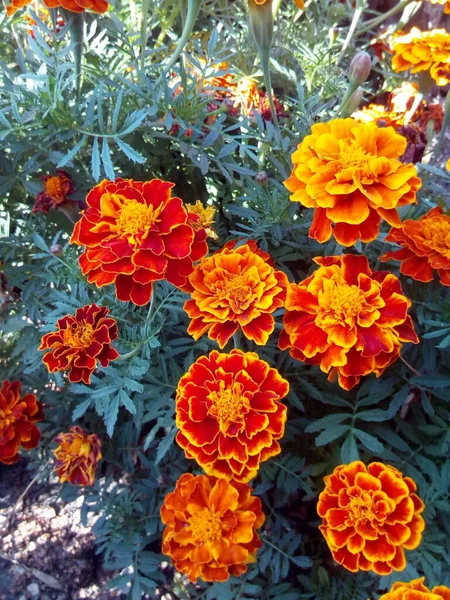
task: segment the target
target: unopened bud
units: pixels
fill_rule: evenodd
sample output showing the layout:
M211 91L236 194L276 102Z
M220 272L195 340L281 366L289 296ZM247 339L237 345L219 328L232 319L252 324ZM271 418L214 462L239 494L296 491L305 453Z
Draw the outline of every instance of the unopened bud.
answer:
M255 179L256 183L262 187L266 187L267 186L269 181L269 177L267 173L264 171L262 171L255 176Z
M343 109L345 116L349 116L353 114L358 108L362 99L363 95L363 89L359 86L353 93L346 104Z
M50 252L55 256L59 257L63 256L63 249L61 245L59 244L53 244L50 248Z
M368 53L364 51L360 51L355 55L350 64L348 72L348 77L350 84L356 87L363 84L367 79L370 73L372 65L371 57Z

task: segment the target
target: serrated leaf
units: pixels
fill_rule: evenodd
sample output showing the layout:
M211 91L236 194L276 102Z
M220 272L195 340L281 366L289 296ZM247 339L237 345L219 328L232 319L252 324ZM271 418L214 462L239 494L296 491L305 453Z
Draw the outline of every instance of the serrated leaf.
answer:
M61 159L57 165L57 168L61 168L67 165L73 159L84 144L87 138L87 136L83 135L81 139L70 151L62 160Z
M98 140L96 136L93 143L91 161L91 173L94 180L97 181L100 179L100 156Z
M106 175L111 181L115 181L115 173L113 164L111 159L111 155L107 139L103 137L102 146L102 152L101 156Z
M354 429L353 432L356 437L372 452L376 455L378 455L382 453L384 449L384 445L380 442L373 436L363 431L358 429Z
M336 425L325 430L321 432L315 441L316 446L322 446L332 442L340 437L349 431L351 425Z
M148 160L144 156L134 149L128 144L119 138L114 136L114 140L125 155L131 160L136 163L140 164L144 164Z

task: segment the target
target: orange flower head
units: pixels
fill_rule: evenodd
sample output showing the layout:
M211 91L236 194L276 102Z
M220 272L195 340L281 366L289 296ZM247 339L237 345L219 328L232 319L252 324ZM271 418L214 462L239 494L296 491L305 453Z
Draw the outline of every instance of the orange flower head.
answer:
M222 354L215 350L207 356L201 356L181 379L178 385L176 399L176 422L179 429L176 440L185 451L187 458L194 458L207 474L245 483L256 476L260 463L281 452L278 440L284 435L287 407L280 401L288 393L289 383L255 353L246 353L235 349L229 354Z
M35 394L27 394L21 397L21 382L4 380L0 389L0 462L6 464L12 464L18 461L20 457L19 452L20 447L29 450L37 447L41 436L40 432L35 423L43 420L44 416L42 403L38 401Z
M187 332L197 340L205 333L222 348L239 328L247 338L253 340L260 345L265 345L275 326L275 321L271 313L283 306L288 281L286 275L273 267L269 254L260 250L253 240L237 248L235 240L227 243L223 249L204 259L197 265L188 280L192 288L191 297L183 306L191 321Z
M406 220L400 228L392 228L384 241L394 242L401 246L399 250L388 252L379 259L384 262L390 259L401 261L400 273L422 282L429 282L433 280L435 272L439 275L441 283L446 286L450 286L450 217L444 214L441 207L435 207L418 220Z
M101 14L107 12L109 5L106 0L43 0L43 4L50 9L61 7L71 12L78 13L82 13L86 10L90 10L93 12ZM6 7L6 14L10 16L14 15L16 11L32 3L34 0L10 0L11 3Z
M411 478L405 477L394 467L378 462L371 463L367 468L360 460L346 465L337 466L331 475L324 477L325 489L319 496L317 511L323 522L320 529L331 551L335 561L350 571L370 570L380 575L389 575L393 570L402 571L406 566L404 550L413 550L419 546L425 525L423 517L424 504L415 492L417 486Z
M193 227L197 230L202 228L205 230L207 237L217 241L218 237L214 229L214 224L216 209L212 206L204 206L200 200L197 200L195 204L187 204L185 205L190 215L195 215L195 220L191 220Z
M76 310L75 315L68 315L57 321L57 330L43 336L39 350L48 352L43 356L43 361L50 373L62 371L69 371L68 377L70 382L81 382L90 384L91 376L96 367L98 362L104 367L119 357L119 353L110 345L118 336L117 322L113 318L108 317L109 309L105 307L100 307L95 304L91 304Z
M292 358L314 365L319 365L322 371L329 374L329 381L338 376L339 385L348 391L359 383L361 377L373 373L378 377L399 357L403 342L418 343L411 317L406 313L412 302L404 295L398 277L385 271L372 272L365 256L345 255L328 257L316 257L313 261L321 266L313 274L298 284L289 284L285 304L286 310L283 320L284 329L280 334L279 346L281 350L289 349Z
M171 558L177 570L187 575L193 583L198 577L208 582L217 581L227 581L230 575L239 576L247 571L247 564L255 562L255 554L262 544L256 531L264 522L265 518L262 512L260 499L251 495L251 489L249 485L202 475L183 474L178 480L174 491L166 495L161 510L161 519L166 526L163 535L162 552Z
M394 583L390 591L382 596L379 600L450 600L450 588L443 586L437 586L430 590L424 583L425 578L423 577L407 583L401 582Z
M100 438L95 434L88 435L84 430L76 426L72 426L68 433L61 433L54 439L58 446L54 451L55 459L55 469L58 475L60 483L69 482L74 485L83 486L91 486L94 484L96 471L98 463L102 457L101 448L102 446Z
M89 283L94 283L99 287L115 283L117 298L122 301L130 301L139 306L147 304L151 298L153 281L165 279L182 290L193 270L193 263L207 254L206 233L203 228L195 228L181 199L172 195L173 183L155 179L148 182L141 182L120 178L113 182L104 180L90 191L86 200L88 207L74 227L71 243L87 247L79 259L82 274L87 275Z
M290 199L306 207L315 209L314 218L308 235L321 243L328 241L333 234L337 242L345 246L351 246L359 239L367 243L377 238L381 219L385 219L391 226L400 226L401 222L396 208L416 202L416 192L421 186L414 164L403 164L399 159L406 149L406 140L391 127L380 128L374 123L359 123L350 118L312 125L312 135L307 135L292 156L294 167L290 178L284 184L292 194Z
M64 170L58 170L55 175L47 175L42 177L44 184L44 190L37 195L35 203L32 210L36 212L40 211L45 213L49 212L50 208L57 209L62 205L67 204L72 202L69 197L74 191L73 182L70 176Z
M450 83L450 33L443 29L435 29L423 32L414 26L409 33L398 32L398 34L394 35L391 42L391 51L393 52L392 65L393 70L397 72L411 70L411 73L417 73L423 71L429 71L432 77L439 86L444 86Z

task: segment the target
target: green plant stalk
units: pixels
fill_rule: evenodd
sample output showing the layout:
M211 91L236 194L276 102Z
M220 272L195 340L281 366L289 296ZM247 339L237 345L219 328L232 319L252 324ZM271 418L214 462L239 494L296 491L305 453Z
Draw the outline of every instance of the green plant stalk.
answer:
M417 0L403 0L387 12L386 13L366 22L365 27L359 30L359 34L369 31L385 21L398 12L404 9L407 5Z
M188 0L188 7L185 25L184 25L182 33L176 48L168 64L164 66L155 84L156 87L161 84L165 76L176 63L189 39L199 12L202 0Z
M355 92L358 87L359 86L354 84L350 83L345 93L338 111L339 115L343 116L342 115L344 112L345 107L353 93Z
M345 40L336 62L338 65L344 56L347 49L352 39L358 24L364 11L365 6L356 7L353 17L352 21Z
M83 49L84 27L84 13L74 13L60 7L59 9L65 22L70 23L70 32L71 40L74 44L74 54L75 76L75 85L77 100L80 98L82 82L82 63Z
M150 0L143 0L142 7L141 21L140 34L140 70L143 74L145 66L145 60L147 41L147 27L148 13Z

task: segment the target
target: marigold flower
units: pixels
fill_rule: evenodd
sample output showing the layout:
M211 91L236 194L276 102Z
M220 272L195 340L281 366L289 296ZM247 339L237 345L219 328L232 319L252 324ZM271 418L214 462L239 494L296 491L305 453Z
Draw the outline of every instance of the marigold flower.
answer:
M400 272L405 275L422 282L429 282L433 280L435 270L439 276L441 283L446 286L450 286L450 217L444 214L441 207L435 207L416 221L411 219L404 222L400 228L393 228L386 237L386 241L397 243L402 249L388 252L379 259L384 262L391 259L401 261Z
M56 209L65 204L73 202L68 198L74 191L73 182L70 176L64 170L57 170L55 175L48 175L41 177L41 178L44 183L44 190L38 194L34 205L32 211L36 212L40 211L45 213L49 212L50 208Z
M203 228L204 229L208 238L215 240L219 239L214 229L214 224L216 208L212 206L204 206L200 200L197 200L195 204L187 204L185 205L190 215L197 215L195 220L191 217L192 226L197 230Z
M50 350L43 356L43 361L50 373L69 370L68 379L73 383L82 381L90 385L91 375L96 368L98 361L104 367L119 357L119 353L110 345L118 336L117 322L112 318L107 316L110 312L108 308L92 304L77 309L74 316L68 315L57 321L57 331L49 333L43 336L39 350Z
M406 313L412 302L404 295L398 277L385 271L372 272L366 256L344 255L328 257L317 257L312 260L321 266L310 276L298 284L289 284L285 304L286 310L283 320L284 329L280 334L279 346L281 350L289 349L292 358L314 365L319 365L322 371L329 374L328 380L333 380L337 374L340 387L349 390L358 384L362 376L374 373L378 377L399 357L403 342L418 343L411 317Z
M120 178L113 182L104 180L90 191L86 200L88 207L75 226L71 242L86 247L79 260L82 273L87 276L89 282L94 283L99 287L115 283L117 298L122 301L130 301L141 307L149 302L154 281L165 279L182 290L193 270L193 263L207 254L206 233L202 228L195 228L181 199L171 195L172 183L155 179L148 182L141 182Z
M272 117L270 109L269 99L267 93L262 91L257 82L251 77L247 76L242 78L237 82L234 94L234 107L239 109L240 112L245 116L253 118L256 111L260 113L263 121L271 121ZM277 116L281 118L286 115L286 111L277 98L274 98L274 103Z
M247 564L255 562L255 554L262 544L256 531L264 522L265 518L262 512L260 499L251 495L251 488L247 485L202 475L183 474L178 480L174 491L167 495L161 508L161 518L166 527L163 534L162 552L166 555L170 556L177 570L187 575L193 583L199 577L205 581L226 581L230 575L239 576L247 571Z
M39 430L35 423L43 420L44 416L42 403L38 401L35 394L30 393L21 397L22 382L4 380L0 389L0 462L6 464L12 464L18 461L20 457L19 452L21 446L27 450L37 448L41 435Z
M60 7L75 13L81 13L88 9L96 13L100 13L101 14L107 12L109 5L106 0L42 0L45 7L51 9ZM6 14L10 16L14 15L16 11L32 3L32 0L11 0L11 3L6 8Z
M450 600L450 588L443 586L437 586L430 590L424 583L425 578L423 576L422 578L413 580L407 583L403 582L398 582L394 583L390 591L382 596L379 600Z
M359 238L364 242L373 241L378 236L380 222L383 217L391 226L400 226L401 221L395 208L416 202L416 191L421 187L421 180L417 177L414 165L403 164L399 159L406 149L406 140L391 127L379 128L373 123L362 124L348 118L313 125L311 135L306 136L292 156L294 167L290 178L284 184L291 193L290 199L308 208L314 208L316 212L308 235L321 243L328 241L333 234L337 242L345 246L352 246Z
M319 496L317 511L323 522L320 528L336 562L352 572L371 570L380 575L389 575L393 570L402 571L406 566L404 550L413 550L419 546L425 525L423 517L424 504L415 492L417 488L411 477L405 477L394 467L378 462L373 462L367 467L359 460L346 465L337 466L331 475L324 477L325 489Z
M394 71L399 72L409 70L413 73L417 73L421 71L430 71L431 76L439 86L447 85L450 81L450 33L443 29L435 29L423 32L414 26L409 33L400 32L393 37L391 43L391 50L394 55L392 59L392 67Z
M288 279L284 273L274 268L269 254L259 249L255 242L251 241L237 248L235 240L226 244L223 249L204 259L197 265L189 278L189 282L192 288L191 297L184 305L184 309L192 320L187 331L197 341L203 334L208 333L209 338L216 341L222 349L235 332L240 328L246 337L261 345L265 345L275 326L275 321L271 313L283 306Z
M288 394L289 384L276 370L272 368L255 353L246 353L234 348L230 354L222 354L215 350L207 356L201 356L181 379L178 385L176 399L176 422L179 429L176 439L188 458L194 458L207 474L243 482L247 482L256 476L260 463L281 452L278 440L284 435L287 407L279 401Z
M83 486L90 486L94 485L96 470L99 462L102 457L101 448L102 446L100 438L95 434L88 435L84 430L77 426L72 426L68 433L60 433L54 440L59 446L53 451L56 458L55 465L55 469L58 475L60 483L69 482L74 485Z

